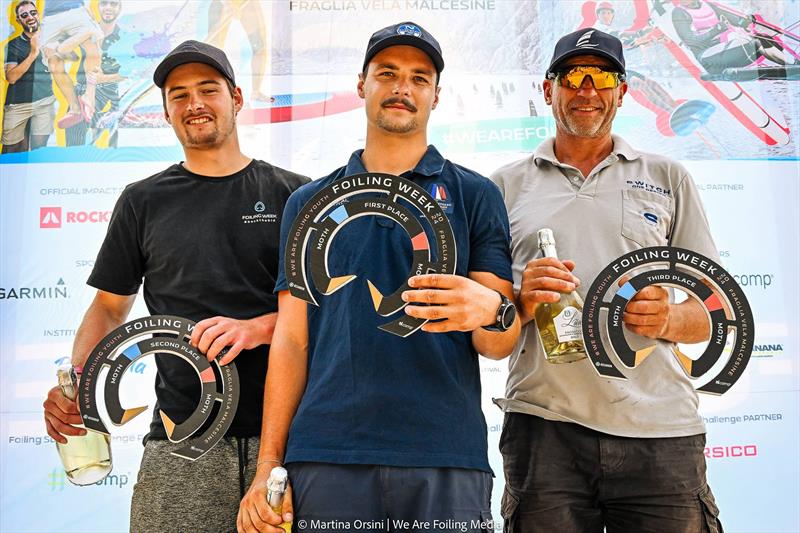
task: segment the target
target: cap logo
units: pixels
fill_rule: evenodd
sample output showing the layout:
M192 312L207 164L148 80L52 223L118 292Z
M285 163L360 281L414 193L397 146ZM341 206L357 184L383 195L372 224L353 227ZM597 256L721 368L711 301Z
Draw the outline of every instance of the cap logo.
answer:
M417 26L408 24L403 24L398 26L396 32L400 35L410 35L416 37L421 37L422 33L420 29Z
M575 46L578 48L594 48L600 45L597 43L590 43L591 38L595 30L590 30L583 34L578 40Z

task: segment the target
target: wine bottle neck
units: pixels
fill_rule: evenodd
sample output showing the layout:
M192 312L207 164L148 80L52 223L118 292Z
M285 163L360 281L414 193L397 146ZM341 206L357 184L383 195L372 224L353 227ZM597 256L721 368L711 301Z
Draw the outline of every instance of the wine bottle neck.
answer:
M545 244L540 247L544 256L545 257L558 258L556 248L554 244Z

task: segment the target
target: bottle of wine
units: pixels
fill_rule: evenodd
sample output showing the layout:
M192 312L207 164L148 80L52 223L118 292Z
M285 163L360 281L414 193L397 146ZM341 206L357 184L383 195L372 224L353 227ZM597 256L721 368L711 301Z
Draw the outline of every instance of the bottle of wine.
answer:
M80 436L66 436L68 441L66 444L56 443L57 448L67 477L73 484L81 486L93 484L105 478L112 471L112 460L109 436L88 429L86 435ZM64 365L57 370L58 382L65 397L73 401L76 397L78 380L75 369L70 365Z
M562 294L560 301L553 303L540 303L536 309L534 318L539 332L547 361L551 363L569 363L586 358L585 349L582 338L582 317L583 303L577 292L573 291L568 294ZM545 257L558 258L552 229L544 228L538 231L538 245Z
M267 503L275 513L282 516L282 507L284 495L287 488L288 478L288 471L284 468L279 466L273 468L270 473L267 483ZM287 533L291 533L291 523L285 522L279 525Z

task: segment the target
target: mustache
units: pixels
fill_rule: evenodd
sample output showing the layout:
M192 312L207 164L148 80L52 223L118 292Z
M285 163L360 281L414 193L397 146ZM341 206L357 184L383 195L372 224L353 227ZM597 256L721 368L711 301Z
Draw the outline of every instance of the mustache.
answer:
M408 99L399 97L390 97L382 102L380 106L384 107L392 105L401 104L413 112L417 112L417 109Z

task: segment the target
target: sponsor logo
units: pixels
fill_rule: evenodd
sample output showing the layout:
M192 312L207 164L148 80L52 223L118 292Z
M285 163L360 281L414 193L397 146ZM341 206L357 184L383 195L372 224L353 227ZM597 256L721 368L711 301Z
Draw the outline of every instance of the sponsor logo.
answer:
M95 263L95 259L85 259L83 260L76 260L75 263L75 267L77 268L81 268L94 267Z
M765 290L771 285L775 279L775 274L763 273L765 274L734 274L733 277L742 287L759 287Z
M130 473L123 473L121 474L109 474L103 479L94 484L98 486L109 486L118 488L122 488L129 484L131 477ZM48 476L47 484L51 488L51 492L62 491L64 490L66 479L66 474L61 468L53 468Z
M723 458L730 458L753 457L758 455L757 445L753 444L747 444L745 445L717 446L709 446L705 447L704 452L705 457L710 459Z
M143 375L147 368L147 363L143 361L136 361L128 367L127 373L132 374L138 374ZM71 358L66 356L57 358L54 362L56 366L60 366L71 363ZM72 331L74 336L74 330L58 330L61 331Z
M753 357L772 357L776 355L781 354L784 350L782 344L755 344L753 352Z
M55 467L49 474L47 484L51 488L51 492L59 491L63 491L66 479L66 476L64 471Z
M52 229L61 227L61 207L40 207L40 228Z
M99 223L106 224L110 219L111 211L69 211L63 212L61 207L40 207L40 228L45 229L56 229L60 228L65 224L88 224Z
M642 190L654 193L668 198L671 197L671 190L663 188L643 179L637 178L625 180L627 185L630 189Z
M66 285L62 278L60 278L54 286L32 287L0 287L0 300L11 299L54 299L69 298Z
M576 47L581 48L596 48L600 43L592 43L590 42L594 32L594 30L590 30L581 36L576 43Z
M429 188L429 193L437 202L442 210L447 214L453 214L453 203L446 185L442 183L434 183Z
M408 24L402 24L396 29L397 34L402 35L408 35L416 37L421 37L422 33L420 29L417 26Z
M273 213L265 213L266 209L266 205L261 201L257 201L253 207L254 214L245 214L241 216L241 219L244 224L269 223L273 223L277 222L277 214Z
M656 214L649 212L643 212L642 215L649 225L656 226L658 223L658 217Z

